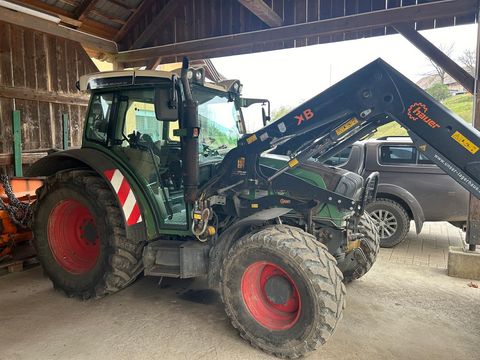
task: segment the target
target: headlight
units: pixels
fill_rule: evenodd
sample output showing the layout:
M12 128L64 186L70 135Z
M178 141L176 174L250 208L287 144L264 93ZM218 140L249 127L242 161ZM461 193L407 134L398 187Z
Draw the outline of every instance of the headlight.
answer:
M201 81L202 77L202 72L200 71L196 71L195 73L195 77L197 81Z
M187 75L187 77L189 80L193 78L193 72L192 70L188 70Z

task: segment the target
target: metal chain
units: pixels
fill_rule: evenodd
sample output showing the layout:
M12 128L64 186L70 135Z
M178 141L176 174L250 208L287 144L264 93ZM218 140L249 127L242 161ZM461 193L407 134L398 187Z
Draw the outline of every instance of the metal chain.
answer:
M32 217L32 210L30 204L22 202L16 198L11 186L8 176L4 175L0 175L0 184L4 189L5 193L9 199L9 203L5 203L0 197L0 210L3 210L7 212L10 218L15 224L23 227L27 227Z

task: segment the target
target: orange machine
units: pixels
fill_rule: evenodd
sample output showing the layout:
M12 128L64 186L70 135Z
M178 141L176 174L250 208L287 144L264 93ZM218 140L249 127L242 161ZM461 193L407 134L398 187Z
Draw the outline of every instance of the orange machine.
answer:
M28 209L28 205L32 204L36 198L35 191L43 184L43 180L38 178L14 178L9 181L4 175L0 179L0 260L11 254L13 247L17 244L32 239L32 231L20 220L26 218L25 213ZM19 208L17 205L20 203L25 205Z

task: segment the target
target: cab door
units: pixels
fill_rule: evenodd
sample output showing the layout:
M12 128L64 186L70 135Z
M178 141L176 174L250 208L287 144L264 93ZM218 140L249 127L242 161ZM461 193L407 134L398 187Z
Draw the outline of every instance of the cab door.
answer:
M145 197L152 205L157 221L158 232L175 233L179 230L187 230L187 213L183 197L183 187L181 181L181 164L177 161L180 157L180 150L173 151L168 139L170 121L157 120L154 105L155 88L131 89L114 92L113 97L113 104L110 111L109 120L108 141L102 142L120 161L128 174L134 177ZM92 129L101 129L106 132L106 127L98 126L99 120ZM100 139L105 139L105 132L95 136ZM93 132L89 137L94 137Z

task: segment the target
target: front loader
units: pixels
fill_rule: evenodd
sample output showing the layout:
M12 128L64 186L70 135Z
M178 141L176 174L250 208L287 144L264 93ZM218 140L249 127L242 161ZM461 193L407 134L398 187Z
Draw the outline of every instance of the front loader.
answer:
M191 69L185 59L181 72L166 72L133 70L83 76L78 88L91 92L91 98L86 120L82 148L54 153L38 161L30 170L30 175L47 177L43 187L38 190L33 226L38 257L55 287L68 295L84 299L113 293L131 284L140 273L151 276L185 278L206 276L211 287L219 291L232 324L247 341L267 352L282 357L297 358L323 344L334 331L345 305L345 283L359 278L372 267L379 249L379 238L373 222L364 211L366 203L375 197L379 174L374 173L365 180L359 175L323 164L323 160L390 121L397 121L407 128L419 149L478 197L480 135L383 61L379 59L306 102L285 116L253 133L246 134L241 107L258 101L240 97L241 85L236 79L213 83L206 81L203 69Z

